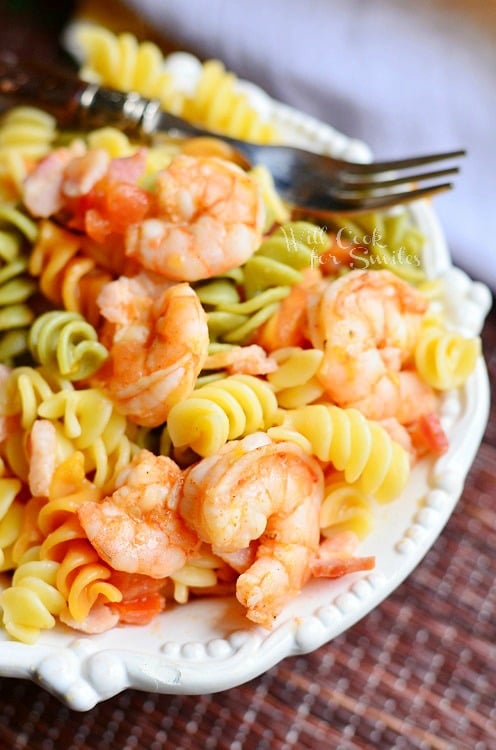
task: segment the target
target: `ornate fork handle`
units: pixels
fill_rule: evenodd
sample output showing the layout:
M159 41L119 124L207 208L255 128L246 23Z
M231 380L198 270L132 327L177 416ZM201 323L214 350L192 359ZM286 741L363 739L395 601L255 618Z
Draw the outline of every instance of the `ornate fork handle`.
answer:
M156 132L159 121L161 130L167 130L171 136L202 135L206 132L175 116L162 110L159 100L147 99L134 92L129 93L101 87L97 84L84 81L69 73L65 74L34 64L19 61L15 55L3 53L0 57L0 97L4 95L20 103L35 104L52 114L62 126L77 126L83 129L89 129L107 126L113 126L134 135L148 136Z

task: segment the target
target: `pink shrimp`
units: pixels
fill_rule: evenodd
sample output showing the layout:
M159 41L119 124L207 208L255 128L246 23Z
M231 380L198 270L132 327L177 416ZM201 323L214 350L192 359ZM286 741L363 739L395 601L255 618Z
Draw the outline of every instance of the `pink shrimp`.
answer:
M261 240L264 220L264 205L259 186L255 179L233 163L214 157L195 157L181 154L177 156L168 168L157 175L157 216L129 226L126 239L126 253L140 262L142 266L177 281L194 281L220 274L244 263L257 248Z
M368 418L380 420L395 416L401 423L414 419L419 414L433 409L436 401L433 389L423 383L415 371L404 371L411 364L413 351L422 317L427 308L427 300L406 282L387 270L361 271L356 270L325 286L322 292L313 299L308 310L308 335L314 347L324 350L324 358L317 376L331 399L340 406L357 408ZM409 408L405 408L407 398Z
M144 574L153 578L164 578L171 575L182 567L190 555L197 549L198 541L196 534L187 527L177 511L178 494L182 483L182 473L178 466L168 457L154 455L143 448L133 459L127 468L123 470L117 479L114 493L100 502L88 502L79 507L77 513L82 526L90 542L103 560L116 570L131 573Z
M236 593L238 600L247 608L247 618L268 628L286 602L300 591L310 575L310 563L319 547L319 514L323 491L323 474L318 462L293 443L275 443L264 433L255 433L241 440L228 442L215 456L206 458L187 470L179 503L179 511L190 527L194 529L202 540L213 545L216 552L229 554L250 548L250 543L257 539L256 560L237 578ZM236 559L249 559L249 553L243 554Z
M173 405L185 398L193 391L196 379L207 357L209 337L205 313L195 292L187 283L170 285L164 280L160 282L144 274L132 278L122 277L104 287L98 299L100 309L107 322L102 333L102 339L110 351L110 357L95 377L95 382L107 391L124 414L139 424L153 427L164 423Z

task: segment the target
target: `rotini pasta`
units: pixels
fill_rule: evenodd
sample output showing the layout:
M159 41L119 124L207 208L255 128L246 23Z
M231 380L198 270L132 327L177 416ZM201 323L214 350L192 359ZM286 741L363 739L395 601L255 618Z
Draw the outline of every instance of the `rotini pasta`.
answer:
M12 550L19 536L22 522L23 512L23 504L18 497L23 484L16 478L1 477L0 480L0 571L8 570L15 566L14 563Z
M168 433L173 445L178 448L188 447L201 456L213 455L228 441L257 431L267 429L274 421L277 409L277 402L270 386L262 380L254 376L246 375L232 375L195 390L191 396L173 407L169 415L167 425Z
M124 91L135 91L148 98L157 98L164 108L179 114L182 108L182 94L175 88L171 76L164 68L164 60L161 50L154 44L146 41L141 43L130 33L114 34L110 31L95 24L81 24L76 33L76 41L83 59L80 75L87 80L96 81L104 85Z
M26 643L34 643L39 637L41 631L53 628L56 623L55 617L61 614L65 606L64 596L56 589L56 577L59 565L54 561L39 559L39 549L33 547L21 560L14 573L11 586L5 589L0 596L0 602L3 612L3 623L6 631L14 638Z
M99 318L99 311L95 301L103 286L113 278L111 272L99 267L94 259L83 254L81 250L81 241L75 234L59 227L50 221L43 221L40 226L39 237L30 256L29 270L32 275L39 278L40 291L49 301L70 311L81 313L91 325L97 325Z
M355 484L351 484L346 481L343 475L338 472L333 472L325 482L324 498L321 505L320 518L321 533L327 537L343 532L352 532L361 539L368 535L372 529L374 520L373 505L373 497L361 489Z
M356 409L342 409L333 405L315 404L298 409L283 412L283 427L287 426L302 434L311 444L313 453L322 461L331 462L338 471L343 471L347 482L355 483L365 492L373 494L378 501L385 502L397 498L406 486L410 472L410 459L405 450L397 443L391 439L385 430L376 423L368 420Z
M37 227L29 218L15 208L6 204L0 204L0 361L11 364L15 357L24 353L27 347L27 328L35 316L28 302L36 290L36 284L28 273L28 259L24 252L25 241L32 241L36 238Z
M442 390L452 389L463 385L474 370L481 351L480 337L465 337L427 319L420 329L419 335L414 354L416 369L424 380L435 389Z
M208 314L209 331L211 340L231 344L245 344L277 311L280 303L289 293L292 286L303 280L303 270L312 267L320 255L329 246L329 237L323 230L307 222L287 222L268 235L254 254L240 269L240 273L217 278L195 285L197 293Z
M83 453L76 452L55 470L48 501L40 511L38 522L45 538L40 548L40 559L59 562L54 583L67 603L67 610L71 618L78 622L83 621L97 601L118 602L123 598L121 592L107 580L112 576L109 567L102 562L94 549L89 543L76 515L76 510L83 503L100 499L100 492L97 487L86 479Z
M252 107L245 93L241 92L237 86L236 76L232 73L227 71L222 63L218 60L209 60L203 64L200 77L193 95L185 98L180 114L193 122L202 124L212 131L255 142L270 143L277 140L277 132L273 125L263 121L256 109Z
M407 211L403 209L389 213L380 213L362 214L351 221L348 216L334 216L328 227L337 233L337 250L348 255L348 268L367 269L373 270L387 269L411 283L422 283L425 279L425 273L422 267L422 251L425 239L421 231L414 226Z
M15 202L19 199L22 189L22 185L28 173L28 164L48 153L57 136L55 119L50 115L39 109L32 107L15 107L5 114L0 123L0 199Z
M108 356L108 350L99 342L95 329L78 313L57 310L45 313L37 318L31 327L29 333L29 347L34 359L42 365L52 369L62 377L74 381L87 378L95 373Z
M315 376L324 356L323 351L315 349L302 349L298 347L289 347L273 351L271 356L278 364L278 369L267 375L267 379L274 389L279 406L286 409L296 409L311 403L321 397L324 392L322 385Z

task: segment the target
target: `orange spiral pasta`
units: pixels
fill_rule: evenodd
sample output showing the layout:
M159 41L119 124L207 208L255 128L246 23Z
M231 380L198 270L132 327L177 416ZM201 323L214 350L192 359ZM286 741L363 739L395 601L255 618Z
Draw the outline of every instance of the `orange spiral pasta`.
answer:
M29 270L32 275L39 278L40 289L46 298L56 305L70 311L81 313L92 326L99 322L99 312L95 302L103 286L114 277L111 273L98 266L96 261L82 252L80 238L73 233L61 228L49 220L41 222L39 237L33 249L30 259Z
M52 482L48 502L40 511L38 523L45 538L40 548L40 559L59 562L55 580L56 586L65 599L70 617L79 622L83 621L97 601L119 602L122 596L118 589L106 581L112 575L109 567L101 561L98 555L87 539L76 515L76 510L82 503L98 500L101 494L97 487L86 479L84 468L84 457L80 452L76 452L57 468Z

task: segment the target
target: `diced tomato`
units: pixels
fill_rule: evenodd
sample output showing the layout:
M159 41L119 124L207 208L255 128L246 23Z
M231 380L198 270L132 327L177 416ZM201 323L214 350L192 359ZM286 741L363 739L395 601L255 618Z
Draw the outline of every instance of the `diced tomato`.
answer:
M128 599L119 603L113 603L109 605L114 612L118 613L120 622L137 625L143 625L147 624L157 615L165 609L165 599L160 593L154 593L134 599Z
M136 185L123 182L111 182L108 186L105 196L105 216L109 221L113 231L117 233L123 233L128 225L143 220L149 210L150 200L148 192Z
M356 557L327 559L320 559L317 557L311 562L311 572L314 577L337 578L355 572L371 570L375 567L375 556L368 557Z
M421 415L415 423L409 429L410 434L414 448L421 455L426 451L438 456L443 455L449 449L449 441L441 425L438 414L434 412Z

